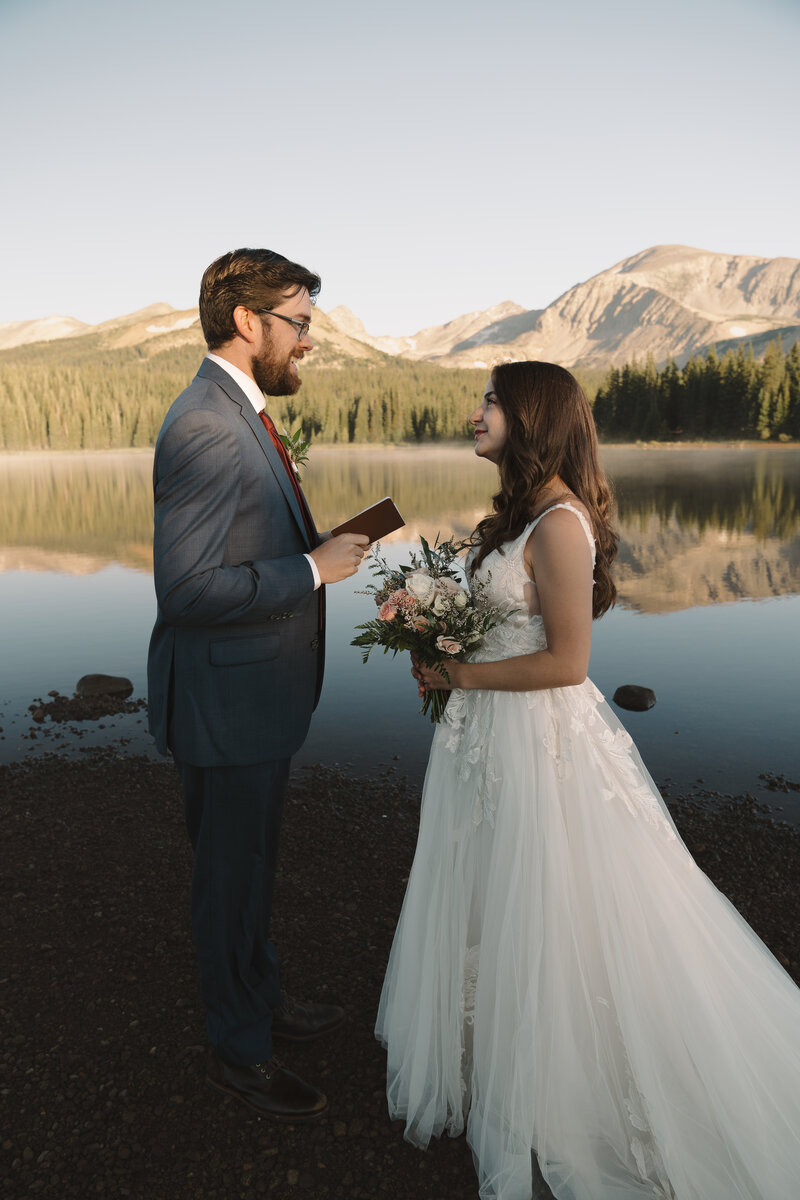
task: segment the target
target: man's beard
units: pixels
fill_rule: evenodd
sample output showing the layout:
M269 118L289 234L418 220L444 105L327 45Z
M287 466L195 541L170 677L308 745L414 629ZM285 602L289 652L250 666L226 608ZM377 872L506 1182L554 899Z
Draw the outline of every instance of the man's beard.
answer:
M261 350L251 361L251 367L254 379L260 390L270 396L293 395L300 388L302 381L299 375L291 366L294 356L291 355L283 361L276 359L271 341L266 340Z

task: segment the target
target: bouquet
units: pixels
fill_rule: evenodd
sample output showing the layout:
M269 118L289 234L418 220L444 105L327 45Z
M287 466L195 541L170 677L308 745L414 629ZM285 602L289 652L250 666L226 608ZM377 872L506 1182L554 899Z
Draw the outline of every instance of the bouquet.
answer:
M485 603L484 586L473 580L472 596L463 585L454 563L465 544L449 540L439 544L438 536L432 548L424 538L420 539L422 553L412 552L409 565L391 568L381 554L379 542L372 550L370 569L379 582L369 584L362 594L372 594L378 609L377 618L357 626L362 631L350 644L362 647L365 664L374 646L382 646L385 652L412 651L425 666L438 667L447 680L446 663L478 645L488 631L502 619L501 612ZM421 709L434 723L441 720L449 693L440 689L426 692Z

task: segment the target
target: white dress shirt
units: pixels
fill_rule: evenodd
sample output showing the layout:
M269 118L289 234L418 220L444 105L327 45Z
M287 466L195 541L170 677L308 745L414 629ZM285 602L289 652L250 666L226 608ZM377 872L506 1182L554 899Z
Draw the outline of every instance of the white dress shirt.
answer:
M212 353L208 353L206 357L227 372L242 390L250 401L256 413L260 414L264 407L264 396L260 389L253 379L239 368L223 358ZM321 580L317 566L310 554L305 554L311 568L314 581L314 591L321 587Z

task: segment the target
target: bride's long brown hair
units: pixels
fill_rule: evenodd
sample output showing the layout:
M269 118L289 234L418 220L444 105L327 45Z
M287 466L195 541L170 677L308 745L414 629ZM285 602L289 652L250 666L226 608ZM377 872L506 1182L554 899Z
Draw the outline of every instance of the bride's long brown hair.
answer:
M493 511L479 523L471 538L478 550L472 565L473 572L490 552L519 536L536 514L542 490L557 475L588 510L596 543L592 616L597 619L615 603L616 589L609 570L617 552L618 536L611 524L612 492L600 463L596 430L589 404L578 382L569 372L555 364L536 361L497 364L492 373L492 383L506 422L507 436L498 458L500 489L493 498Z

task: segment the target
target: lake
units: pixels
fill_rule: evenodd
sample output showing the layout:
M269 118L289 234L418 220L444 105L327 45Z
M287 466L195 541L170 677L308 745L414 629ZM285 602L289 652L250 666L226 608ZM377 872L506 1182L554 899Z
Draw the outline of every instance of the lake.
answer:
M732 793L751 792L769 802L786 819L800 822L800 793L769 793L758 776L767 771L800 780L797 680L800 676L800 449L795 447L695 448L603 447L603 460L615 486L621 542L615 573L620 595L617 607L595 625L590 676L609 699L620 684L637 683L654 688L658 703L650 712L621 714L657 781L672 795L692 785ZM122 753L154 753L141 713L82 727L81 736L64 727L32 729L27 705L52 689L71 695L80 675L93 671L125 675L133 681L137 697L145 694L145 657L155 609L151 569L151 451L106 453L0 455L0 615L4 632L0 760L12 761L50 751L80 753L81 747L114 740ZM325 691L297 767L320 761L360 773L391 771L421 780L431 738L431 724L421 716L407 658L375 656L363 667L359 650L349 645L354 625L373 616L372 600L359 592L371 578L364 567L357 577L328 589L328 650ZM391 560L404 561L415 538L468 534L489 506L496 471L464 447L313 449L303 484L319 524L329 527L391 493L408 523L384 545Z

